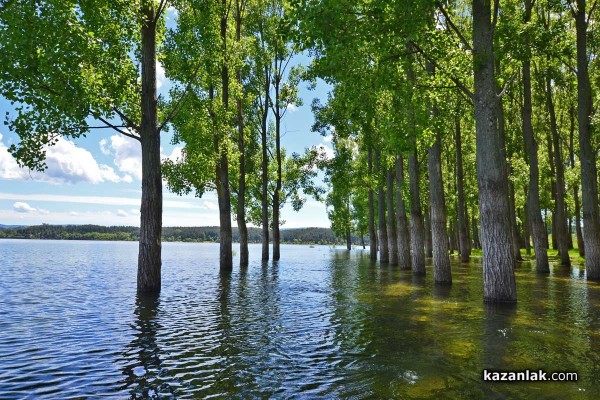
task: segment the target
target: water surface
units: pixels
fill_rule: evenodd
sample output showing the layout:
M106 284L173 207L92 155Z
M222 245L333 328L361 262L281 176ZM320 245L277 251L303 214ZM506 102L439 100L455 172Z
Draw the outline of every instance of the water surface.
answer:
M218 244L163 244L163 291L157 299L135 296L137 244L128 242L0 240L0 399L33 398L294 398L505 399L516 398L549 399L600 399L600 286L585 281L582 265L569 270L554 265L550 276L538 275L529 263L522 263L517 272L519 304L514 308L483 306L481 268L477 261L469 265L452 264L454 284L450 287L434 287L430 265L425 278L415 278L408 272L370 262L367 253L322 247L283 245L281 262L260 263L260 245L252 246L250 267L225 276L218 273ZM505 384L482 382L483 368L510 370L536 369L573 371L579 373L579 382L538 382Z

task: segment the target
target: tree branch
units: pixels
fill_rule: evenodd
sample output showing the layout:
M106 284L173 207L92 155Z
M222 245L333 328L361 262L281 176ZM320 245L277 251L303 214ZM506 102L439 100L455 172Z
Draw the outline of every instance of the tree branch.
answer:
M97 119L105 124L107 128L111 128L125 136L129 137L138 141L140 141L139 137L132 134L121 129L120 128L119 126L115 126L105 119L97 115Z
M474 95L460 80L453 76L448 76L456 85L461 92L465 94L472 104L474 101ZM443 72L443 68L440 68L435 61L430 58L414 41L409 41L410 44L428 61L437 69Z
M441 3L437 0L435 1L437 8L441 11L445 18L448 25L455 33L468 50L472 51L472 47L461 32L459 30L453 22Z

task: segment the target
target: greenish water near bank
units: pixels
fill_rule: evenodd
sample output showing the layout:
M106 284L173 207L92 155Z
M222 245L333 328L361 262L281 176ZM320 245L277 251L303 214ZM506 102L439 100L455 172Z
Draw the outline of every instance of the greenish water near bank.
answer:
M453 286L434 287L430 265L425 278L417 278L397 268L370 262L367 253L317 246L282 246L281 262L260 263L260 245L252 245L250 267L225 276L218 273L218 244L165 243L163 251L163 290L159 298L135 298L137 244L124 242L85 242L0 240L2 258L0 286L0 399L73 397L146 398L271 398L526 399L595 399L600 397L600 286L585 280L582 264L567 270L553 265L550 276L538 275L530 263L522 263L516 272L519 303L513 307L486 306L482 302L482 272L477 260L467 266L452 262ZM579 374L578 382L540 382L494 383L482 381L482 369L572 371Z

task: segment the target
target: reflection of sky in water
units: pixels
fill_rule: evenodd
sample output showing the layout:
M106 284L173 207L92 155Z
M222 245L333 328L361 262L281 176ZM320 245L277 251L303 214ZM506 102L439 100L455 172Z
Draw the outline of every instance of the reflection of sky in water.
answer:
M272 398L599 398L600 386L597 380L600 362L600 285L586 282L578 266L567 272L556 266L550 277L536 274L531 265L524 262L516 272L519 302L515 308L482 304L481 266L453 264L453 286L433 287L430 266L424 279L396 268L372 263L358 251L349 253L324 247L282 246L283 259L276 265L252 259L249 268L222 277L218 271L218 245L164 243L163 290L159 298L136 298L135 289L137 244L133 243L22 241L0 241L0 251L5 260L0 288L0 398L64 398L70 396L93 397L100 394L138 398L167 397ZM496 384L481 382L482 368L513 370L534 369L578 371L580 382ZM252 246L251 256L260 256L260 245Z

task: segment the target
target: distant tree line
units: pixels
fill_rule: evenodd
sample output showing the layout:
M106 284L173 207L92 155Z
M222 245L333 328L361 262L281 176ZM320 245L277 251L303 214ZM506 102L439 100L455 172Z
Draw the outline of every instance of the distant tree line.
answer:
M120 241L139 241L140 231L139 227L125 226L73 225L54 225L44 224L35 226L0 228L0 238L40 239L55 240L97 240ZM281 242L291 244L316 244L331 245L344 243L341 239L337 239L330 228L301 228L299 229L286 229L281 231ZM163 227L162 237L163 241L178 242L219 242L219 226L213 227ZM248 238L250 243L260 243L262 239L261 228L248 228ZM237 228L233 228L232 237L236 243L240 237ZM353 237L354 243L359 244L359 238Z

